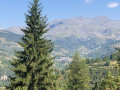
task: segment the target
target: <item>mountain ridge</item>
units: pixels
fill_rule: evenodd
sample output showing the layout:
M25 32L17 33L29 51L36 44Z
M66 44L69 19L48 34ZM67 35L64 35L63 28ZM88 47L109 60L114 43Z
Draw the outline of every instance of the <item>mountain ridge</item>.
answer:
M53 40L55 44L55 48L53 52L54 55L61 56L68 56L68 55L72 56L72 55L76 50L80 52L85 56L88 57L100 57L104 55L108 55L114 51L113 47L119 46L120 44L120 21L113 20L105 16L101 16L99 17L91 18L79 17L75 17L67 19L57 20L56 20L52 22L47 27L51 29L44 35L48 38ZM5 31L9 31L15 33L23 35L21 34L23 34L20 30L21 27L14 27L6 29L5 30ZM25 28L25 25L24 27L22 28ZM101 53L102 51L102 55Z

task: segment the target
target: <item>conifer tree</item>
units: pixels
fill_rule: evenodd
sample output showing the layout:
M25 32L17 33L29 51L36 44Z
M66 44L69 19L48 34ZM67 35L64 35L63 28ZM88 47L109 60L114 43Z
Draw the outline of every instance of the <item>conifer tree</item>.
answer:
M117 77L115 77L117 88L117 90L120 90L120 48L116 48L114 49L118 50L119 54L118 52L119 55L117 57L117 63L116 67L118 71Z
M54 73L54 69L52 68L53 62L53 58L50 54L53 49L53 43L51 40L47 40L44 35L49 29L46 29L48 24L45 22L47 21L46 16L42 16L42 8L40 2L39 4L39 0L33 0L33 3L30 3L28 14L26 14L26 23L27 25L25 29L21 29L24 33L24 35L18 43L20 45L24 48L23 49L22 51L16 51L16 58L11 63L13 67L13 69L11 69L15 72L15 76L10 78L10 81L11 83L9 87L10 90L55 90L55 83L54 78L55 80Z
M69 90L88 90L89 86L89 81L90 79L88 67L86 63L86 60L85 60L81 58L80 57L77 51L73 57L73 61L71 63L69 67L70 71L68 77L68 86Z
M91 89L94 90L100 90L98 83L96 82L93 88Z
M109 71L108 73L103 80L101 84L101 90L115 90L115 88L116 88L114 79Z

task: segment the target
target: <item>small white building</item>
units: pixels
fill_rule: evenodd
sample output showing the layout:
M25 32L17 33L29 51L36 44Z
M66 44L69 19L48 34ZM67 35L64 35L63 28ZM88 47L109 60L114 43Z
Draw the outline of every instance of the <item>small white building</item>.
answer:
M1 78L2 81L8 80L6 79L8 78L7 75L2 75Z

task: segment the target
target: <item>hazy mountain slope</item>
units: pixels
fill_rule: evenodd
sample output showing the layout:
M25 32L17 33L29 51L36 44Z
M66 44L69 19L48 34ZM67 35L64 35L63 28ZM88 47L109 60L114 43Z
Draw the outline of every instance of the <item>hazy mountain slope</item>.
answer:
M14 26L6 29L4 30L8 31L18 34L23 35L23 32L20 30L23 28L25 28L25 26L21 27Z
M15 56L14 54L14 50L22 50L21 46L20 46L16 43L20 38L22 36L11 32L5 31L0 31L0 77L3 75L13 75L13 72L9 69L11 68L10 61L12 61ZM0 80L0 85L2 85L8 82L9 81L4 81Z
M50 31L46 34L46 37L53 40L55 45L54 48L53 55L62 56L72 56L73 54L76 50L86 57L89 57L93 58L98 57L102 57L110 54L115 51L114 50L113 47L119 47L120 45L120 21L118 21L112 20L107 17L103 16L94 18L77 17L68 19L58 20L54 21L49 24ZM19 41L23 34L20 30L20 28L25 28L23 27L9 27L11 28L4 29L0 29L0 76L4 75L12 75L13 73L10 69L11 66L9 61L13 60L14 56L14 50L22 50L22 47L17 44L17 41ZM0 81L1 83L1 79ZM3 83L5 83L4 81Z
M119 41L120 39L120 21L113 20L108 18L109 17L104 16L100 16L100 17L91 18L79 17L72 18L60 20L57 20L50 23L49 26L50 29L48 33L46 34L47 38L53 39L53 40L55 44L55 48L53 52L54 55L63 56L70 56L77 50L81 52L84 55L88 57L97 57L110 54L110 53L114 51L113 47L118 46L120 45ZM18 34L24 34L19 29L23 27L12 27L8 29L5 30L10 31ZM10 39L7 37L6 37L6 38Z
M89 18L79 17L73 18L62 20L52 22L50 26L51 29L48 34L49 35L56 37L67 37L72 35L80 38L87 39L91 38L92 37L96 37L105 39L106 38L112 39L119 38L120 32L117 31L120 30L120 21L118 21L112 20L107 17L103 16L94 18ZM58 24L59 23L61 24ZM52 27L53 26L55 27Z
M12 32L6 30L2 31L4 30L0 30L0 38L4 38L5 40L9 42L9 41L16 42L20 39L21 36L22 38L22 35L16 34Z
M58 46L55 48L62 48L62 50L56 49L54 49L58 51L55 51L59 54L66 55L72 55L74 51L78 50L79 51L83 54L88 57L97 57L105 55L109 55L110 53L114 51L113 47L120 46L120 21L116 21L108 18L109 17L104 16L93 18L91 18L78 17L67 19L54 21L49 25L50 29L50 31L46 34L52 37L54 41L56 46ZM66 51L62 53L58 53L59 52L63 52L61 51Z

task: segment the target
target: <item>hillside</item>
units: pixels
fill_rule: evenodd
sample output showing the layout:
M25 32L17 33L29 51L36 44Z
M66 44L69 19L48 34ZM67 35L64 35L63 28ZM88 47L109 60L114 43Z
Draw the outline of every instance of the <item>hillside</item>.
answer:
M54 40L57 47L65 48L63 49L67 52L65 53L69 52L69 55L72 55L71 51L75 51L77 50L81 52L84 56L91 57L99 57L104 55L108 55L115 50L112 48L120 45L119 41L120 43L120 21L116 21L109 18L105 16L101 16L99 17L92 18L78 17L68 19L53 21L50 25L49 27L51 28L48 34L46 35L52 36L53 40ZM65 55L64 51L63 54Z
M53 40L55 44L55 48L53 52L54 55L61 56L72 56L72 55L76 50L80 52L86 57L103 57L103 55L108 55L114 51L113 47L118 47L120 44L120 21L113 20L105 16L99 16L101 17L90 18L80 17L68 18L70 19L57 20L49 23L49 27L50 29L48 33L46 34L47 38L49 38ZM24 27L12 27L5 30L8 31L19 34L24 34L19 29ZM18 37L17 39L19 40ZM7 36L6 38L8 38ZM11 36L10 38L12 38Z
M21 36L22 35L18 35L14 33L6 31L0 31L0 78L3 76L4 75L12 75L13 73L10 69L11 65L10 67L10 61L13 60L14 56L14 50L21 50L22 49L17 43L17 42ZM4 82L0 79L0 86L1 86L5 83L8 81L4 81Z
M54 51L51 53L55 56L56 54L58 57L59 58L63 56L64 57L70 56L71 57L76 50L86 57L94 58L99 57L103 57L109 55L114 51L113 47L119 47L120 45L120 21L117 21L109 19L108 17L102 16L103 17L89 18L79 17L61 20L54 21L49 24L50 31L45 35L48 39L52 39L54 42L55 46L54 47ZM13 60L14 56L14 50L22 50L21 45L20 47L17 43L17 41L19 41L23 34L19 29L23 27L13 27L11 28L5 29L0 30L0 73L1 71L0 76L7 75L13 75L13 73L10 69L10 61ZM62 69L66 67L70 62L71 61L57 61L56 59L54 66L56 68ZM3 86L5 82L6 83L8 84L8 80L3 82L4 81L0 80L0 86ZM99 62L103 62L104 61L101 61ZM95 61L97 61L96 58ZM104 67L104 62L103 64Z

